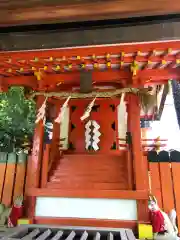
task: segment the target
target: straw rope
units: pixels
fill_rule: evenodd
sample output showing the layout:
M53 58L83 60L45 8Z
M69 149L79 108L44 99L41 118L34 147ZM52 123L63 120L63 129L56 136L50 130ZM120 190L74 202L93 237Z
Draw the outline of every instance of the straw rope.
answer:
M36 96L42 96L40 95L50 98L48 97L52 97L67 98L70 96L74 99L79 99L79 98L83 99L88 98L96 98L94 97L103 98L109 98L117 96L122 94L123 93L132 93L137 95L140 94L144 94L151 95L150 91L147 89L128 88L122 88L124 89L118 89L114 91L101 92L95 91L94 91L90 93L69 92L52 92L48 93L46 92L36 92L32 93L31 97L33 98Z

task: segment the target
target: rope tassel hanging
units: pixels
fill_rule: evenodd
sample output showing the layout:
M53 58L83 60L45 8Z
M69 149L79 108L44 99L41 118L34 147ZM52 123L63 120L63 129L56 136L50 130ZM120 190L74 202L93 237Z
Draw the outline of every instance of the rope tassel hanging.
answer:
M125 93L122 93L120 101L120 106L124 101L125 97Z
M96 96L88 106L85 111L83 115L80 119L82 120L80 121L83 121L90 116L91 110L92 112L92 106L93 108L96 98Z
M59 115L58 116L55 120L56 123L61 123L63 120L65 113L66 110L68 106L69 101L71 98L71 96L69 96L66 100L63 105L60 109Z
M47 99L48 99L46 96L46 98L42 105L39 109L37 115L35 123L36 123L36 124L40 122L40 120L43 120L43 124L45 124L46 117L46 113Z

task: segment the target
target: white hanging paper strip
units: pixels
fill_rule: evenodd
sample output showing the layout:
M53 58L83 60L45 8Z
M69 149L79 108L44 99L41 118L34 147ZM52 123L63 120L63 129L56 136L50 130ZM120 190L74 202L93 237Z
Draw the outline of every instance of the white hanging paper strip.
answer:
M90 139L91 141L90 137L88 138L87 136L86 141L85 147L87 151L88 150L91 143Z
M90 116L91 110L92 112L92 106L93 108L96 98L96 96L88 106L85 111L83 115L80 119L82 120L80 121L83 121Z
M97 130L101 127L100 126L97 122L93 120L92 122L95 129Z
M97 142L93 141L92 146L95 151L99 150L99 145L98 147Z
M60 109L59 115L58 116L55 120L55 122L60 123L63 121L65 112L68 105L69 99L70 101L71 96L69 96L66 101L65 101L63 105Z
M47 96L46 98L42 105L39 109L37 115L35 123L37 123L35 124L39 123L40 120L43 120L43 124L45 124L46 118L46 110Z
M98 130L94 130L94 132L93 130L94 136L99 137L101 136L101 134Z
M126 93L122 93L120 101L120 105L121 104L124 102L125 94Z
M99 138L101 134L99 132L95 132L93 136L93 140L97 142L101 141L100 140Z
M94 129L93 130L93 144L92 145L94 150L97 151L99 148L98 144L100 141L99 136L100 138L101 134L99 130L100 129L100 125L95 121L92 121Z
M85 141L86 149L88 150L92 143L92 147L95 151L99 150L99 148L98 144L100 141L99 136L100 138L101 134L99 130L100 129L100 125L95 121L93 121L89 120L86 124L85 127L86 131L85 129ZM91 125L93 128L93 130L91 130ZM91 134L92 132L92 136Z
M118 137L124 139L126 138L127 126L127 117L126 104L124 100L125 96L125 93L122 93L120 101L120 103L117 108L118 110ZM124 141L119 140L119 144L124 144ZM125 147L121 146L119 146L119 149L125 149Z
M91 134L90 136L91 128L90 130L91 125L91 121L88 121L85 126L86 131L85 132L85 137L86 149L88 150L89 147L91 143Z

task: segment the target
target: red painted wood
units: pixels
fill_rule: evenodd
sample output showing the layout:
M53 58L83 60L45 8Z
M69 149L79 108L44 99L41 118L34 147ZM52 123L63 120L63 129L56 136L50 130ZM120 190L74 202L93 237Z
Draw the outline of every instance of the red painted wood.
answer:
M27 168L25 182L25 195L26 195L28 188L31 187L31 155L28 156L27 164Z
M69 104L71 110L70 115L70 130L73 123L74 129L69 131L69 141L76 149L71 151L71 155L64 154L64 157L59 160L59 164L56 160L56 168L52 171L52 175L50 178L50 182L47 184L48 188L71 189L104 189L108 190L123 189L129 189L128 183L127 154L116 154L116 150L111 150L113 143L116 143L117 135L117 113L116 106L119 102L119 100L98 100L94 105L99 105L98 112L92 111L90 117L86 121L82 122L80 119L88 105L92 100L87 99L83 101L77 100L71 100ZM88 152L85 148L85 127L84 125L89 119L97 121L100 126L100 131L101 133L99 147L100 145L100 150L96 152L92 151ZM107 118L104 118L104 109L106 109ZM115 105L114 112L112 109L111 104ZM111 127L114 122L115 124L115 130ZM73 112L73 105L77 108Z
M25 200L24 209L24 216L28 218L33 224L34 222L33 223L34 218L35 209L36 201L36 197L34 196L26 196Z
M136 188L138 190L147 189L147 178L145 177L146 165L144 161L143 160L143 154L141 140L140 118L140 108L139 97L135 95L131 94L127 94L127 102L128 122L128 130L131 134L132 136L132 140L133 160L134 173Z
M26 181L25 177L26 171L26 161L22 163L17 163L16 172L15 180L14 185L13 201L14 200L17 198L17 197L25 195L24 194L25 179Z
M40 171L42 162L43 146L43 142L44 128L42 120L37 124L36 125L34 133L33 147L32 152L31 161L30 166L31 164L31 177L30 181L31 181L30 185L34 187L38 187L40 184ZM38 108L41 107L42 103L43 103L45 98L41 96L40 95L37 99L37 106Z
M170 165L169 163L161 163L159 164L160 169L160 173L161 185L162 191L163 207L164 211L168 213L176 206L174 206L174 202L173 185L171 172Z
M138 217L138 221L139 223L143 223L150 222L149 214L148 203L148 199L144 199L146 200L138 200L137 205Z
M96 227L100 227L125 228L130 228L134 230L137 228L137 221L127 221L111 220L107 220L91 219L87 219L69 218L49 218L39 217L35 217L34 222L36 224L49 225L49 224L53 225L78 226L83 226Z
M65 189L67 190L55 189L51 189L43 188L45 189L39 188L29 188L27 194L28 196L47 197L60 197L88 198L99 198L118 199L128 199L145 200L148 198L148 194L147 191L143 190L138 191L122 190L92 190L94 189L89 190L85 189L85 190L78 189L80 190L71 190Z
M121 86L125 87L128 85L130 86L141 87L145 84L163 84L167 83L168 79L175 79L180 80L180 71L177 69L151 69L147 70L139 71L133 81L128 80L133 78L131 72L125 72L121 70L115 70L99 71L95 71L92 76L93 82L97 82L97 85L102 85L104 82L104 85L108 85L112 86L116 83L120 84L115 88L121 88ZM72 91L72 87L79 87L80 78L78 74L74 72L66 74L65 75L61 73L54 75L53 72L48 75L43 77L43 81L39 82L37 80L34 76L13 76L9 75L9 77L3 79L9 87L14 85L21 86L25 86L35 89L33 90L46 91ZM57 85L61 85L61 88L57 87ZM68 81L69 78L72 81ZM4 74L4 72L1 73Z
M87 106L87 104L91 101L72 100L69 102L70 109L70 113L69 132L69 143L71 143L73 144L75 148L75 152L85 152L85 122L81 122L80 118L83 114ZM72 123L75 127L71 132L71 125ZM73 113L72 107L75 106L76 108L74 112Z
M84 99L83 101L81 100L71 100L69 104L71 109L71 107L73 106L77 106L74 112L71 110L70 117L70 125L74 124L75 128L69 133L69 141L73 143L76 149L75 152L87 152L85 148L85 123L89 120L95 120L100 126L100 130L101 134L100 139L100 148L99 152L109 152L114 142L116 143L117 139L117 109L116 107L119 102L118 98L114 100L107 99L97 100L94 105L99 105L98 111L96 112L91 112L90 116L87 120L83 121L80 120L80 118L83 114L88 105L92 100L90 99ZM113 112L111 106L110 108L111 103L115 105L115 111ZM114 121L115 123L116 130L115 131L111 128ZM107 118L103 115L106 114ZM104 109L106 109L105 113L104 110Z
M4 187L3 189L2 202L5 206L9 206L12 202L13 196L13 192L15 176L16 168L16 164L15 162L13 163L7 163L7 167L5 177Z
M147 165L144 160L143 158L143 154L141 140L140 118L140 108L139 97L135 95L129 94L128 94L126 98L127 100L128 123L128 130L131 134L132 138L132 150L133 152L132 159L134 171L134 178L135 186L136 190L146 190L148 193L148 180L146 175L147 169ZM147 221L149 220L148 207L148 197L146 200L142 201L138 201L137 204L138 219L140 222Z
M41 176L41 186L42 188L46 187L48 180L48 173L49 165L50 149L50 144L46 144L43 155L42 163Z
M174 190L175 204L177 215L178 223L177 221L178 225L178 229L180 229L180 188L179 179L180 167L180 163L172 163L172 168L173 184Z
M133 178L134 180L133 167L132 163L131 154L129 150L128 149L127 156L127 162L126 160L127 164L127 172L128 182L128 186L129 190L133 190L134 188L134 182Z
M100 155L92 154L86 154L82 155L78 154L73 154L71 155L64 155L64 158L60 159L56 169L53 173L52 178L51 176L50 181L47 185L49 189L53 188L66 189L82 189L87 190L85 189L114 190L128 190L128 178L126 162L127 160L125 155L120 156L111 154L104 154Z
M121 69L117 70L111 70L111 68L107 68L106 71L98 71L98 68L95 68L92 74L92 78L95 85L99 83L114 84L122 84L118 86L142 86L146 83L164 83L171 79L179 79L180 74L179 69L174 69L172 66L176 64L176 60L180 58L179 54L172 55L166 51L171 48L173 50L179 50L180 46L180 41L175 41L171 42L163 42L131 44L124 45L124 44L105 46L99 46L83 47L54 50L46 50L14 52L0 52L0 59L3 65L0 72L6 76L6 78L1 78L1 83L5 82L7 86L10 85L22 85L32 87L36 90L47 90L48 87L50 91L57 89L57 84L61 84L61 88L58 87L58 90L68 90L67 86L69 86L69 90L71 90L70 86L78 86L80 81L79 73L77 73L77 66L82 62L93 63L95 62L107 64L107 53L110 54L110 58L112 63L120 63L119 57L114 57L111 59L111 54L119 54L122 52L126 54L133 53L132 56L125 55L121 57L121 61L129 63L134 63L134 55L136 55L136 61L147 63L148 61L162 63L162 61L173 61L172 65L164 69L143 69L143 71L137 71L137 76L132 77L132 73ZM33 74L32 66L37 69L35 70L41 69L43 81L37 81L36 77L32 76L19 76L20 66L22 70L20 75L24 75L28 70ZM54 66L59 65L60 63L62 70L64 65L71 63L72 67L68 73L69 74L65 74L59 70L58 74L54 74ZM163 56L158 56L152 53L153 50L167 52ZM148 52L147 56L137 55L137 52ZM100 56L105 56L101 60L91 57L93 55ZM63 55L64 59L61 63L57 62L56 58L62 58ZM48 75L46 70L42 70L48 63ZM19 66L19 59L26 60ZM11 59L11 62L7 64L7 60ZM89 60L84 60L85 57L89 57ZM33 61L36 56L37 61ZM52 61L47 61L51 57ZM80 56L77 58L74 56Z
M150 181L151 181L152 193L156 198L158 202L159 207L162 208L163 206L163 201L162 194L161 183L160 172L159 163L149 163L149 167L151 179Z
M149 177L148 173L149 169L149 163L146 155L143 154L143 159L144 167L144 171L145 175L144 173L145 181L145 189L148 189L149 191Z
M1 197L0 202L2 200L3 192L5 176L6 168L6 163L0 163L0 199Z

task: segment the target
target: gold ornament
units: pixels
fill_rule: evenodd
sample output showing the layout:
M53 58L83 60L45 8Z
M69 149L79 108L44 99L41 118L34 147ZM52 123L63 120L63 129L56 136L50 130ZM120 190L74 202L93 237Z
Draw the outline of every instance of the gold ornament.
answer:
M138 72L139 67L136 61L134 61L131 65L131 71L133 74L133 76L136 76L137 74L137 70Z

